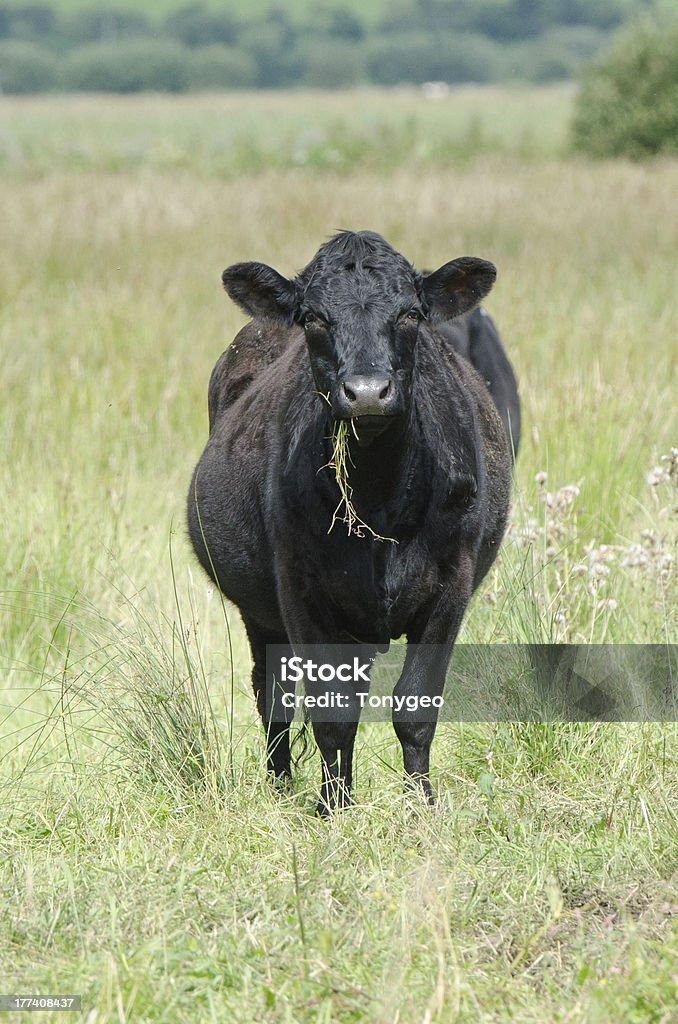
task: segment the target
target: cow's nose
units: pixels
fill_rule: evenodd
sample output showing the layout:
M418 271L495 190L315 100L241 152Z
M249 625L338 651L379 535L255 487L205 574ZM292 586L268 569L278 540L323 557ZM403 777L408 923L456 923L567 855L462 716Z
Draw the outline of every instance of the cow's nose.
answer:
M348 413L352 417L368 415L385 415L393 393L393 384L390 378L381 376L373 377L355 375L344 379L341 386L342 395L345 401Z

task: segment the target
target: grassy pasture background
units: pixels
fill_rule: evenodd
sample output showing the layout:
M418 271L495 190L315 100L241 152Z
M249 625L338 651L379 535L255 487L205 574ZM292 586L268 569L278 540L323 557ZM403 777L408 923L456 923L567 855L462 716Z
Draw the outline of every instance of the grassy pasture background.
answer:
M427 106L411 92L180 98L0 100L2 378L1 540L6 581L0 599L2 806L0 965L5 991L82 992L86 1021L675 1021L676 1017L677 758L675 725L470 725L440 728L432 759L440 801L435 814L409 805L401 793L398 745L388 725L365 727L359 735L357 807L323 825L309 815L319 771L316 759L302 768L294 793L275 797L264 782L261 738L249 689L249 654L234 610L228 609L233 673L220 601L193 564L184 536L183 507L190 472L206 438L206 384L213 363L243 321L220 290L219 272L232 261L258 257L291 275L339 226L377 229L420 266L433 267L463 252L488 257L500 267L489 301L521 380L526 432L516 471L515 520L498 565L467 617L463 640L675 641L675 489L655 468L675 443L675 162L592 164L567 158L568 92L468 90Z
M230 178L268 170L310 169L353 173L357 170L390 171L401 166L418 167L464 163L483 153L532 159L561 155L567 148L567 123L573 91L569 84L539 89L527 88L465 87L445 102L423 102L419 89L363 89L347 94L306 91L296 94L266 91L170 98L149 93L138 98L77 96L5 100L0 131L0 166L8 176L42 176L48 171L182 171L212 178Z

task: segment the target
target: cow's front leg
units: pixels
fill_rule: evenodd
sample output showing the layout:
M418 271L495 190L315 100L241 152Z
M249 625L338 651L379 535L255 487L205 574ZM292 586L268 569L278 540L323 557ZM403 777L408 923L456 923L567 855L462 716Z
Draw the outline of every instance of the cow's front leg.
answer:
M350 801L353 779L353 756L355 740L361 710L356 690L366 688L363 675L359 686L342 671L341 675L335 671L331 682L305 674L306 706L322 761L322 777L320 795L316 810L320 816L327 816L337 807L346 806ZM303 564L303 556L292 551L282 542L278 550L276 570L279 581L279 602L288 638L296 656L336 669L358 654L360 663L370 665L376 649L373 645L344 645L336 642L341 633L330 602L323 597L321 580L300 579L299 566ZM317 701L328 694L334 698L331 707ZM303 593L313 593L314 599L304 598Z
M431 701L442 696L453 640L440 644L409 646L403 672L394 690L395 699L392 715L394 728L402 747L405 778L408 785L419 787L429 803L435 802L429 776L430 766L430 750L437 724L438 710ZM426 698L426 705L421 705L421 698ZM416 702L418 707L411 707Z
M472 561L469 557L460 559L454 574L442 592L408 632L408 648L402 674L394 690L394 697L403 699L394 701L392 717L394 728L402 747L406 784L419 787L428 802L432 804L434 800L430 779L430 750L437 726L438 708L433 701L442 697L452 649L472 593ZM422 707L422 697L427 699Z
M357 681L352 675L356 660L361 667L360 690L365 688L364 678L374 654L374 648L365 646L325 644L302 648L304 660L313 656L316 668L323 666L319 679L306 678L307 705L315 739L322 757L322 779L320 797L316 810L319 815L326 816L338 807L344 807L350 803L353 780L353 753L361 711L357 690ZM332 681L322 682L324 676Z

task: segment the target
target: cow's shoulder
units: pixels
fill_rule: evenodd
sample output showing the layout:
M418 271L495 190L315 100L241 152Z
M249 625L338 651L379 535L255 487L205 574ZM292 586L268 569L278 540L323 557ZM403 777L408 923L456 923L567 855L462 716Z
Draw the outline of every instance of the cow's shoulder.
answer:
M263 371L278 359L288 346L303 333L299 327L282 325L271 321L254 320L244 326L218 360L211 374L208 391L208 403L210 431L224 410L232 405L250 386Z

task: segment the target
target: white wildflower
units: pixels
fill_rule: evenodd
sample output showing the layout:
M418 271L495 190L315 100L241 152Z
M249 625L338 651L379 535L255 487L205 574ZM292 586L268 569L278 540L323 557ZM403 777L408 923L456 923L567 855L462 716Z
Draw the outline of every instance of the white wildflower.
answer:
M621 560L621 565L626 568L632 568L641 567L647 565L649 561L648 554L642 545L636 543L629 546L626 550L626 556Z
M651 487L656 487L661 484L669 481L670 477L668 471L659 466L656 466L647 474L646 479L647 485Z

